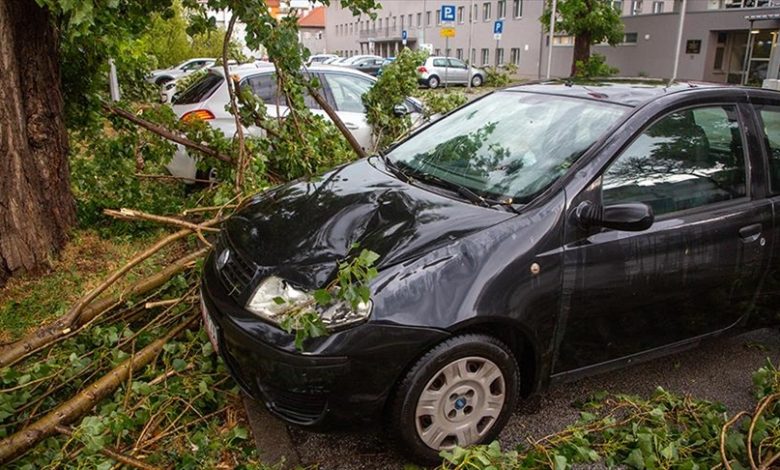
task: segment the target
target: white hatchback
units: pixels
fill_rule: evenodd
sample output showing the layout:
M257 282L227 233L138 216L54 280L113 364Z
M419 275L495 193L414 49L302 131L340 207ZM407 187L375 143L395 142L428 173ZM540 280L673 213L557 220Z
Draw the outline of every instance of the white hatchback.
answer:
M343 67L320 65L313 65L307 68L307 73L317 77L322 84L321 93L364 149L374 148L372 130L367 121L362 97L376 82L375 78L361 72ZM228 137L236 134L235 117L227 111L229 96L222 68L214 66L205 77L177 95L172 108L180 119L197 118L220 130ZM241 89L249 88L265 102L269 117L286 116L288 109L284 96L278 93L274 65L256 66L233 66L229 73L238 78ZM196 179L196 162L181 145L167 167L173 176L185 179ZM422 102L410 97L402 103L411 117L414 128L420 126L424 120ZM312 97L307 95L304 100L308 108L314 113L329 118ZM260 136L264 132L259 127L249 126L243 130L248 135Z

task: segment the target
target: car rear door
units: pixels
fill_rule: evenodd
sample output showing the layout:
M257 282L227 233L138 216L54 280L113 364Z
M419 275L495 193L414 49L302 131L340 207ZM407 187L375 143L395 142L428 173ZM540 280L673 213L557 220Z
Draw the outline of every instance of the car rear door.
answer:
M468 80L468 70L466 64L460 60L450 58L452 59L448 59L450 68L448 72L450 75L449 81L452 83L466 83Z
M336 71L325 71L323 75L327 98L331 103L346 126L364 149L369 150L373 148L372 128L367 121L362 97L374 84L373 80L367 77L352 73L340 73Z
M750 144L751 120L745 94L731 93L731 100L698 101L666 109L649 122L635 120L640 130L600 168L597 179L568 202L572 211L585 202L602 206L640 202L651 206L657 217L649 230L634 232L580 227L573 215L565 228L563 300L554 373L571 372L599 364L622 363L632 355L684 345L690 340L721 331L741 321L751 309L757 288L767 269L767 235L772 229L772 206L752 182L760 176L755 146Z
M766 191L774 209L774 224L771 231L772 250L768 273L761 287L757 303L757 308L751 319L751 326L775 326L780 324L780 311L777 307L780 303L780 99L775 92L760 90L754 90L751 99L757 129L756 133L764 156L765 172L765 177L763 181L766 187Z

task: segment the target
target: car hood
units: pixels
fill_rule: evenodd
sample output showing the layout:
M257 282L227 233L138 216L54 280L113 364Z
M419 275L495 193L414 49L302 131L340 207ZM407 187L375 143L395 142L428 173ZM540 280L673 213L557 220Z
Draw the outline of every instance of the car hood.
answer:
M230 242L239 255L254 262L263 276L276 275L302 287L312 289L322 287L336 275L338 262L365 248L376 252L381 256L377 264L381 268L418 257L436 248L457 242L461 238L507 219L514 214L462 202L401 181L388 172L381 159L373 157L337 169L314 181L293 182L256 197L227 221L225 231Z

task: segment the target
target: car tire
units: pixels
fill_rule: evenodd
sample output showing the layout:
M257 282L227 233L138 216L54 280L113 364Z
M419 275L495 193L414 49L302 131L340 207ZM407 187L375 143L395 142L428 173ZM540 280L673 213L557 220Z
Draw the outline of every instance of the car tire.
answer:
M474 75L472 78L472 84L471 82L472 87L478 87L482 86L483 82L483 80L482 76L478 75Z
M419 463L434 464L441 462L439 451L457 446L463 447L490 442L496 438L516 407L519 393L519 368L513 354L505 344L493 337L481 334L463 334L449 339L434 347L415 363L398 385L391 404L388 427L403 453Z
M427 86L431 89L436 89L440 85L440 81L438 77L434 75L435 76L430 76L427 80Z

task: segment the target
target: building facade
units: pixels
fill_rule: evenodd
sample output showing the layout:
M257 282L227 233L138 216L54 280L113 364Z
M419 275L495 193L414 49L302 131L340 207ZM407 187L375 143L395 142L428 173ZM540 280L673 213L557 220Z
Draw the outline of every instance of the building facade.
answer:
M544 5L543 0L384 0L376 18L372 19L366 15L355 16L336 2L328 8L326 20L327 51L345 56L373 53L383 56L394 56L402 47L428 47L434 55L448 55L466 60L477 66L492 66L510 63L517 65L519 76L526 78L540 78L546 75L549 40L540 23ZM759 81L769 70L772 51L776 51L780 26L780 0L688 0L685 15L682 48L677 78L737 83ZM593 52L605 55L609 64L618 68L623 76L668 77L672 75L682 0L610 0L613 7L620 11L625 27L624 39L618 46L594 45ZM574 38L557 32L552 42L551 76L569 76ZM456 7L455 23L443 25L438 21L442 4ZM505 22L500 42L494 39L493 24L498 18ZM442 26L453 27L455 34L447 43L440 33ZM402 31L406 31L406 46L402 44Z
M325 53L327 49L326 30L325 26L326 11L325 7L320 6L313 9L299 19L298 23L299 29L299 40L301 44L309 50L312 55L317 54Z

